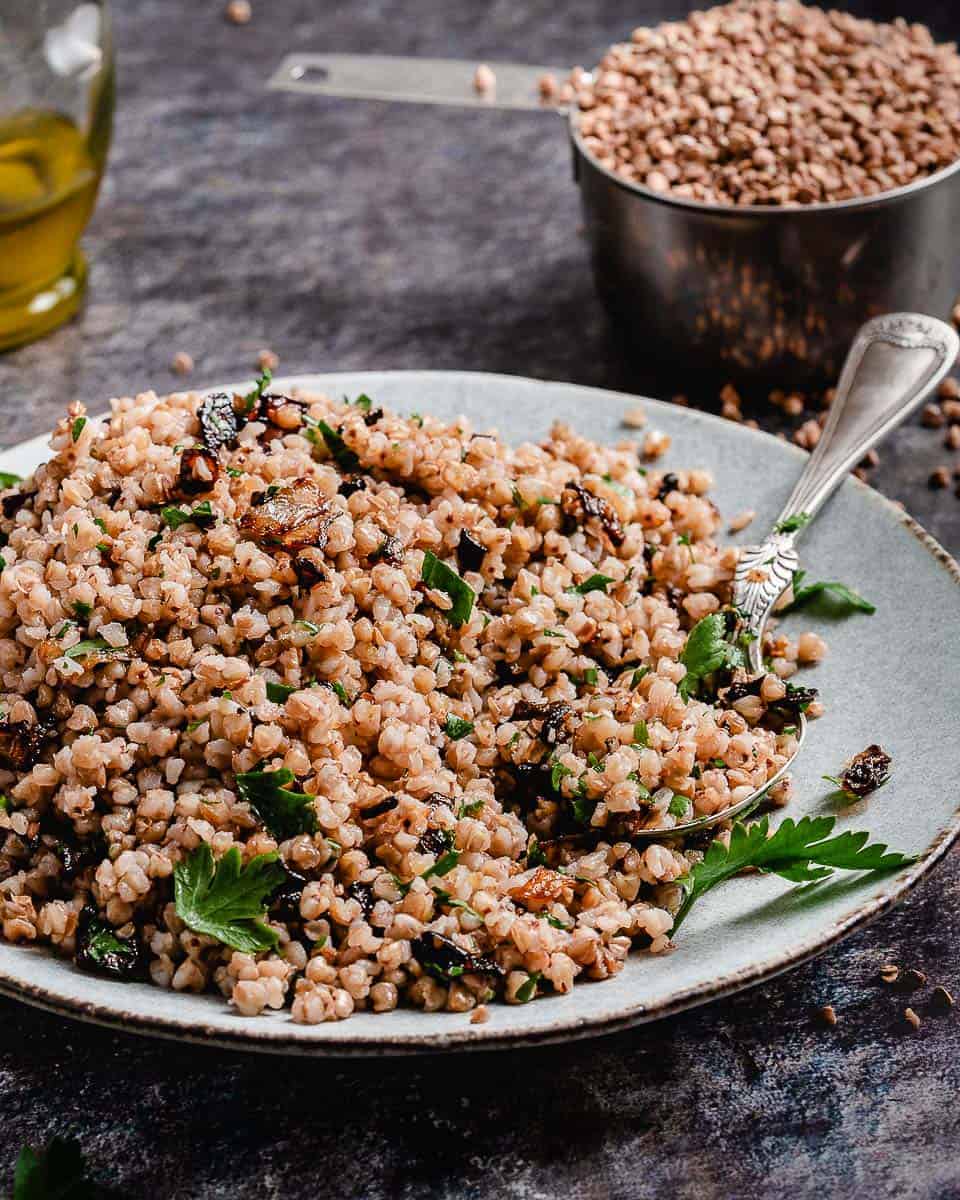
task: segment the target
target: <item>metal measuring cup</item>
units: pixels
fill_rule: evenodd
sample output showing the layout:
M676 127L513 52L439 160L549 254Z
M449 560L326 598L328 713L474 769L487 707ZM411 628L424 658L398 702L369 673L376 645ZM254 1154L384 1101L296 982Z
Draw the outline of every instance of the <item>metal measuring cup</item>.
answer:
M474 84L476 64L451 60L311 53L287 55L268 82L269 88L331 96L559 113L566 118L597 290L616 328L634 355L668 360L676 376L700 373L712 381L744 378L792 388L819 386L836 378L847 347L864 321L889 310L912 309L948 317L960 286L960 162L906 186L873 197L799 206L721 206L674 198L621 178L601 165L583 145L576 106L561 109L540 96L539 83L545 72L564 79L564 69L491 62L496 88L480 92Z

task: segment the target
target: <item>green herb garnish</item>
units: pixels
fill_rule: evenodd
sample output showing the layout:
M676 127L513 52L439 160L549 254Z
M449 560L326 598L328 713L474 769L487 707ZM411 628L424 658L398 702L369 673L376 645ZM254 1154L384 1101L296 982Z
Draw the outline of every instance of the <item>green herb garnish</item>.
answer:
M471 733L474 729L474 723L462 719L454 715L450 714L446 719L443 728L446 735L453 741L459 740Z
M275 703L284 704L288 696L299 689L294 685L289 685L271 681L267 681L266 686L266 691L267 699Z
M455 868L458 864L460 858L461 852L454 849L450 849L437 859L432 867L428 867L425 871L420 874L422 878L427 879L432 876L443 877Z
M548 866L548 861L540 846L539 840L532 834L528 842L525 858L527 867L544 866Z
M810 514L804 511L788 517L775 525L774 530L778 533L786 533L795 532L805 527L812 519Z
M616 581L612 578L599 573L595 573L582 583L567 590L580 595L585 595L593 591L601 591L606 592L607 587Z
M689 798L680 794L674 794L668 806L668 813L678 818L683 816L691 805Z
M468 803L463 803L460 807L457 813L457 820L461 819L465 817L475 817L484 809L485 802L482 798Z
M73 610L75 614L79 619L84 620L88 619L92 614L93 606L88 603L81 601L75 601L73 604Z
M372 406L372 400L367 394L361 394L353 402L354 406L365 412L369 412Z
M688 670L678 686L679 693L685 701L697 693L705 679L716 671L724 668L729 669L744 666L745 660L742 649L726 638L726 619L719 613L711 613L699 620L690 632L679 660Z
M15 1165L12 1200L94 1200L96 1193L87 1176L84 1158L77 1141L54 1136L42 1150L36 1150L28 1145L22 1146Z
M22 482L22 476L14 473L0 471L0 489L7 489L12 488Z
M712 841L702 861L678 882L682 888L683 900L674 922L674 932L678 929L695 901L715 886L748 867L778 875L794 883L816 882L831 876L836 868L854 871L883 871L897 869L915 861L916 856L887 851L887 846L879 842L868 846L869 833L848 831L829 838L835 824L835 817L804 817L798 822L786 818L770 837L768 817L747 825L738 821L734 823L728 848L717 840Z
M253 954L271 949L278 944L278 933L262 922L269 896L287 877L276 853L258 855L243 866L239 847L232 846L215 865L209 844L204 842L174 868L175 906L178 916L193 931L211 936L239 951Z
M242 799L248 802L257 815L273 836L282 841L301 833L315 833L317 828L317 819L313 805L314 797L301 792L290 790L287 785L294 781L293 772L287 768L280 768L275 771L255 771L236 775L237 788Z
M872 616L876 611L876 607L847 585L837 581L821 581L803 585L806 571L796 570L793 576L793 600L777 612L782 615L804 607L815 601L824 601L826 608L836 615L846 615L850 612L858 611Z
M266 389L269 385L272 379L272 371L268 368L264 368L262 372L258 377L252 390L243 397L243 412L247 414L252 412Z
M359 457L353 450L348 447L340 433L332 428L327 422L319 419L317 426L331 455L343 472L354 472L359 465Z
M634 724L633 739L633 745L644 748L649 747L649 737L648 726L646 720L640 720Z
M528 979L516 990L515 997L519 1003L526 1003L533 999L536 993L538 983L541 977L541 972L537 971L528 973Z
M185 524L193 524L202 529L212 527L216 522L217 516L213 511L209 499L199 503L191 510L185 510L175 506L164 507L161 511L161 518L167 526L174 530Z
M128 648L124 647L113 647L102 638L97 637L80 641L73 646L64 651L63 657L71 659L80 659L92 655L97 655L104 659L116 659L130 656Z
M641 681L650 673L650 668L646 667L640 667L635 670L632 675L630 687L632 689L636 688Z
M81 435L82 432L87 423L87 417L78 417L73 423L71 427L71 434L72 442L76 443Z
M474 592L464 581L455 570L440 560L432 552L427 551L424 556L421 572L421 579L427 586L446 592L453 601L453 607L445 614L452 625L458 627L464 624L470 617L476 597Z

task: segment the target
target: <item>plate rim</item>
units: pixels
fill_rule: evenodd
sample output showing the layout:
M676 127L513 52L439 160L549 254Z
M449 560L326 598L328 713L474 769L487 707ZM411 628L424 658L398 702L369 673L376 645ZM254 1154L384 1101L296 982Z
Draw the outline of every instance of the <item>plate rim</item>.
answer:
M51 1013L129 1034L254 1053L339 1058L457 1053L544 1045L608 1035L683 1012L770 980L816 957L891 909L937 866L960 835L960 803L950 819L887 893L870 897L831 928L797 942L763 961L723 974L707 986L691 985L656 1003L623 1008L605 1017L561 1016L539 1029L511 1032L484 1025L457 1024L442 1033L391 1033L385 1018L382 1035L353 1037L348 1041L309 1038L289 1031L289 1023L239 1024L235 1031L194 1021L188 1025L177 1018L124 1010L119 1005L77 998L40 984L29 983L0 965L0 995ZM338 380L388 377L506 381L575 389L592 395L598 403L625 402L677 416L677 406L654 398L566 381L482 371L386 369L306 373L278 376L273 382L277 388L315 388ZM842 486L862 491L864 500L880 505L914 537L959 588L960 563L900 505L851 475ZM681 419L729 429L729 422L715 414L683 408ZM250 379L239 382L176 389L176 394L242 390L254 382ZM48 433L0 448L0 464L10 454L47 443ZM740 426L739 433L768 441L783 450L784 442L766 431ZM10 946L20 953L55 959L49 950L40 947ZM789 443L785 446L799 460L805 458L803 451ZM64 962L66 981L71 977L70 966Z

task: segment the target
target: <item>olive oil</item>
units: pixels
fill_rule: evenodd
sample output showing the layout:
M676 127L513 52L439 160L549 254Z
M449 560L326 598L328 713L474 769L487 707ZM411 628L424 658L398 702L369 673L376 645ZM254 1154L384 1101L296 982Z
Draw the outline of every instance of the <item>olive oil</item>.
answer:
M104 166L105 152L97 153L97 140L86 137L69 117L58 112L28 109L0 119L0 350L32 339L63 322L76 310L82 296L87 268L77 242L92 212Z

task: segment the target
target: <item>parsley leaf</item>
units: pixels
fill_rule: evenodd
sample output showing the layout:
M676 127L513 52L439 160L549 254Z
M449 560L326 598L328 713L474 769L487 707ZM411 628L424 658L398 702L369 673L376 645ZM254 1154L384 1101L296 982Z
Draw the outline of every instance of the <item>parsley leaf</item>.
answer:
M243 397L243 411L248 414L253 411L257 403L272 380L272 371L268 368L264 368L260 376L258 377L252 390Z
M702 683L709 675L722 668L732 668L743 666L745 661L742 649L726 639L726 621L722 613L710 613L695 624L689 634L679 660L688 671L677 687L684 701L697 693Z
M633 739L633 745L639 747L647 748L649 745L649 739L648 728L646 720L640 720L634 724Z
M217 518L211 507L210 500L205 500L198 504L191 510L185 510L176 506L166 506L161 511L161 518L166 525L174 530L185 524L194 524L200 528L208 528L215 524Z
M317 424L328 450L343 472L354 472L359 465L359 457L353 450L348 447L341 434L324 421L320 419Z
M130 658L130 653L128 647L113 647L102 638L98 637L81 641L64 651L63 657L71 659L82 659L95 654L102 662L111 659Z
M807 525L812 519L809 513L804 511L790 516L775 525L774 530L778 533L789 533L798 531Z
M13 1196L11 1200L93 1200L95 1192L86 1175L84 1159L77 1141L54 1136L45 1148L38 1151L28 1145L22 1146L15 1166Z
M369 412L372 405L372 400L367 394L361 394L354 400L353 405L365 412Z
M882 871L900 868L915 861L915 857L887 851L886 845L879 843L868 845L869 833L848 831L829 838L835 824L835 817L803 817L798 823L787 817L769 838L769 821L767 817L749 825L734 821L728 848L717 840L712 841L702 861L696 864L689 873L678 881L683 891L683 900L674 922L673 930L677 930L695 901L715 886L748 867L775 874L795 883L813 882L829 877L835 868L856 871Z
M789 604L777 611L779 616L799 609L816 601L822 601L824 608L838 615L845 615L856 610L872 616L876 611L876 607L848 586L838 581L820 581L810 584L802 584L807 572L796 570L793 577L793 599Z
M287 768L281 768L275 771L257 771L238 774L236 778L239 795L248 803L273 836L282 841L301 833L315 833L317 828L317 821L312 802L315 797L288 789L287 785L294 781L293 772Z
M517 990L515 994L516 1000L520 1003L526 1003L533 999L536 994L538 983L541 977L542 972L537 971L528 973L528 978Z
M8 489L14 487L22 481L23 477L17 474L9 472L4 472L0 471L0 489Z
M266 686L266 691L267 699L275 703L284 704L288 696L299 689L295 686L271 681L267 681Z
M428 867L422 874L421 877L426 879L432 876L443 877L457 866L461 855L460 851L454 849L450 849L440 857L436 861L432 867Z
M440 560L432 552L427 551L424 556L421 572L421 579L427 586L446 592L453 601L453 607L445 614L452 625L458 627L464 624L470 617L476 597L474 592L464 581L455 570Z
M675 817L679 818L683 816L691 806L691 802L688 797L675 793L668 806L668 812Z
M643 678L650 673L650 667L641 667L634 670L631 680L630 687L632 689L636 688Z
M567 590L580 595L585 595L593 591L601 591L606 592L607 587L616 581L613 578L596 572L583 582Z
M73 609L76 616L81 619L87 619L92 615L93 607L88 603L81 601L75 601L73 605Z
M81 435L83 430L87 423L87 417L78 417L73 423L71 429L71 438L73 443L76 443Z
M240 951L253 954L273 948L279 940L276 932L263 923L268 897L287 877L276 853L258 855L243 866L239 847L232 846L215 865L209 845L204 842L175 867L175 906L178 916L195 932L206 934Z
M443 729L446 735L452 740L456 741L470 734L474 729L474 723L462 719L454 715L450 714L446 718Z

